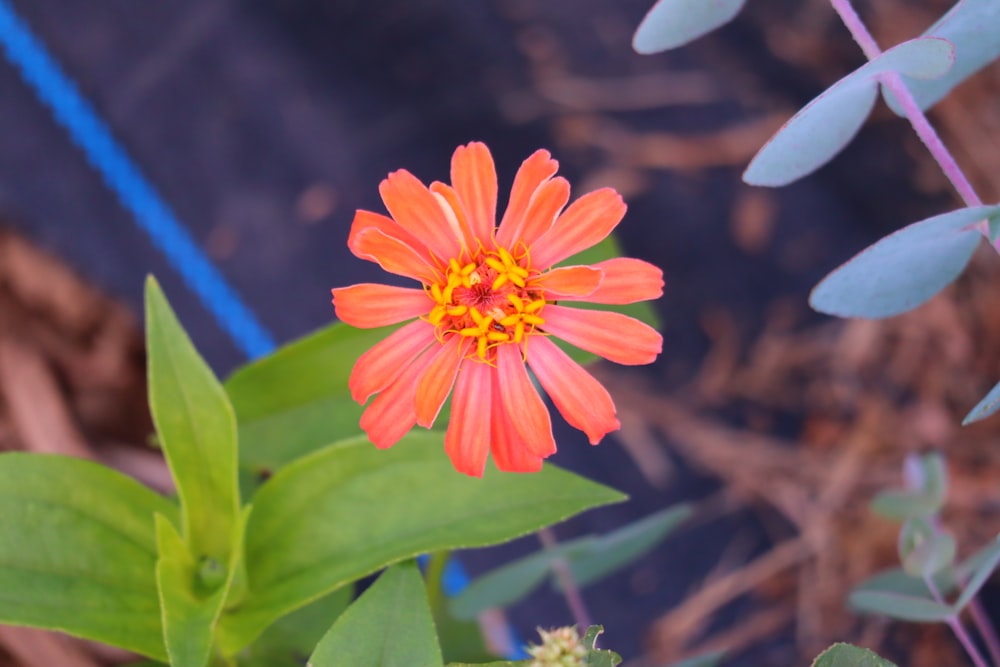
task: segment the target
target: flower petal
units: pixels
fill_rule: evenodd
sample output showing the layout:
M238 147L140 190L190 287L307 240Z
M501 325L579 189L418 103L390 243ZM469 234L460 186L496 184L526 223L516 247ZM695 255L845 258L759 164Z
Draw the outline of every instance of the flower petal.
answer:
M602 270L604 275L599 287L592 293L580 296L567 294L558 298L570 301L578 300L592 303L609 304L626 304L660 298L663 293L663 271L658 267L639 259L620 257L597 263L592 267Z
M533 454L522 444L522 440L505 411L502 401L494 400L492 410L491 435L491 451L496 465L499 470L507 472L538 472L542 467L543 459ZM494 395L500 395L498 374L493 374L493 389Z
M434 304L423 290L379 284L365 283L332 290L333 302L338 320L359 328L375 328L394 324L427 314Z
M460 239L466 249L472 252L478 247L478 239L470 228L468 214L458 195L452 187L439 181L431 182L430 189L434 195L439 198L439 202L453 226L461 231ZM491 237L488 235L482 239L485 244Z
M491 391L493 368L484 363L473 362L462 364L453 394L451 419L445 437L445 449L457 471L471 476L482 477L490 447Z
M598 444L605 434L620 428L613 400L603 385L548 338L536 336L531 338L527 348L527 361L539 382L568 423L585 433L592 445Z
M523 438L520 444L537 457L547 457L556 451L556 445L552 432L551 420L548 410L531 381L518 346L509 344L497 347L497 372L499 380L500 396L493 398L502 402L506 414L513 424L516 432Z
M558 169L558 162L552 159L548 150L540 149L530 156L519 169L515 177L508 206L496 232L498 244L506 247L516 238L515 233L520 229L533 197L538 189L552 177Z
M432 356L431 350L426 350L411 363L395 381L378 394L362 414L360 425L374 445L381 449L389 448L401 439L416 423L416 413L414 407L418 380Z
M398 170L391 173L380 184L379 191L389 212L402 228L422 241L439 260L446 262L453 257L457 257L460 247L460 230L455 228L442 209L438 200L423 183L406 170Z
M375 345L360 357L353 368L349 381L349 386L353 400L363 404L373 394L381 391L397 379L418 354L435 341L434 327L423 320L417 320L400 328Z
M494 162L486 145L480 142L472 142L465 146L458 147L453 156L451 166L451 182L467 212L470 227L475 238L487 242L492 236L496 222L497 194L498 186Z
M568 202L570 194L570 186L567 180L560 176L544 183L536 190L522 219L507 227L504 235L498 235L498 244L508 248L516 246L519 241L524 243L526 247L530 248L532 244L552 227L559 214Z
M536 268L545 269L581 251L591 247L606 238L621 221L627 208L619 194L611 188L605 188L587 194L573 202L546 233L537 239L531 250L531 261Z
M354 237L351 249L357 257L378 263L385 271L427 283L437 282L436 270L415 250L401 241L375 228L360 230Z
M552 300L586 297L595 292L602 283L603 273L600 269L588 266L558 267L544 273L532 280L532 285L537 285L545 290L545 298Z
M416 405L417 423L426 428L431 428L451 390L471 340L457 336L451 336L436 352L419 380L416 395Z
M409 232L405 230L393 219L380 214L363 210L357 210L349 234L348 245L353 251L356 235L364 230L371 228L378 229L388 236L392 237L411 247L422 257L430 263L431 257L426 245ZM369 259L362 255L361 259Z
M639 365L651 363L662 350L662 336L651 327L636 319L614 312L571 308L547 304L541 312L546 322L540 327L546 332L554 335L580 348L620 364L629 365Z

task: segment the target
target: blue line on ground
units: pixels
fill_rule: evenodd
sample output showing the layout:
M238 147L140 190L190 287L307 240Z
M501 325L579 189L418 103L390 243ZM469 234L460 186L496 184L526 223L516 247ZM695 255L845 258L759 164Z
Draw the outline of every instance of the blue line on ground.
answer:
M273 339L173 214L93 109L6 0L0 0L0 43L7 57L19 70L24 80L51 110L55 118L69 133L74 143L82 149L88 160L100 173L105 182L178 272L240 349L252 359L271 352L275 347Z

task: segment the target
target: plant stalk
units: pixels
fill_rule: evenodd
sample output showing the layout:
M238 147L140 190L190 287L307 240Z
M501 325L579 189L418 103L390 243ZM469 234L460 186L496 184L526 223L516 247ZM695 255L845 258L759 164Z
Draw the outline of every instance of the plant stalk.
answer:
M976 646L974 642L962 624L956 612L947 618L946 622L953 632L976 667L989 667L987 663ZM925 583L935 600L942 604L946 604L935 583L932 576L925 573L923 577Z
M579 587L573 577L568 564L563 558L557 558L552 561L551 568L561 587L568 606L581 635L592 625L590 616ZM550 528L546 527L539 530L538 537L544 549L549 550L554 549L557 545L556 537Z
M927 148L967 206L981 206L982 202L969 181L929 121L898 73L888 72L879 77L880 81L893 93L918 136ZM850 0L830 0L831 4L840 17L852 36L870 61L883 53L851 4Z

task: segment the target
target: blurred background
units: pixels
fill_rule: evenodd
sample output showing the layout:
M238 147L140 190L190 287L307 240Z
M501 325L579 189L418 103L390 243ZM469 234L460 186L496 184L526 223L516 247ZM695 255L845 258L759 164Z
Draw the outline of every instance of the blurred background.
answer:
M904 657L909 665L960 664L949 637L932 627L899 627L847 614L843 599L851 586L895 561L895 526L868 513L866 502L880 488L897 483L906 452L942 448L953 466L950 514L964 554L997 533L995 420L960 431L960 419L1000 377L996 258L985 251L959 283L917 311L886 322L835 322L808 310L807 292L826 273L876 239L910 222L957 207L958 201L905 122L881 107L847 150L814 175L780 191L742 185L740 173L754 152L793 112L864 60L825 0L757 0L730 25L678 52L637 56L629 43L651 0L250 0L96 1L14 0L11 5L71 77L182 224L279 344L333 322L329 288L378 278L380 270L349 255L345 239L356 208L382 211L377 184L391 169L406 168L426 182L447 179L450 155L458 144L481 139L494 151L503 199L522 160L540 146L552 151L577 195L600 186L615 186L630 205L617 235L626 253L663 267L667 291L655 307L663 320L664 354L651 368L597 367L620 407L623 430L597 448L560 423L558 464L625 491L632 502L588 514L556 529L561 539L608 530L681 500L701 501L694 521L655 552L585 593L593 617L607 628L602 645L622 653L629 667L654 667L704 650L728 647L737 665L803 664L834 639L852 640ZM55 428L68 451L97 457L161 485L163 473L149 449L140 333L143 276L155 273L199 350L222 377L247 360L9 61L0 62L0 429L0 449L44 449ZM986 201L997 201L1000 188L1000 70L994 64L933 110L932 119ZM883 48L917 35L953 4L942 0L882 0L858 4ZM521 636L571 621L562 599L545 589L507 612ZM538 547L528 538L498 549L461 555L473 575ZM34 665L23 634L0 631L0 664Z

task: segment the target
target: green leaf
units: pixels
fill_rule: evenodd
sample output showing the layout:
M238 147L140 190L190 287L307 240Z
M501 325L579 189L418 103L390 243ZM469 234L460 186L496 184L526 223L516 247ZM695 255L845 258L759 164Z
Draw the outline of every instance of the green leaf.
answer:
M858 611L880 614L899 620L918 622L938 622L943 621L954 615L952 607L929 599L910 596L887 592L862 590L853 592L849 598L849 604Z
M415 563L407 562L387 569L372 586L342 614L319 643L309 662L310 667L340 667L347 664L353 667L442 667L443 663L431 614L427 601L422 580Z
M67 457L6 453L0 455L0 617L2 623L52 629L118 646L153 658L166 659L155 579L156 552L153 517L157 513L177 519L177 507L137 482L117 472L88 461Z
M563 543L552 549L539 551L495 569L474 580L460 593L449 601L449 608L456 617L462 619L474 619L483 611L490 608L508 606L525 597L552 575L552 561L561 558L567 559L574 555L588 551L597 538L588 536Z
M926 110L935 104L946 95L957 85L1000 56L1000 41L995 36L1000 33L1000 5L994 0L962 0L926 31L925 35L946 39L956 45L955 64L944 76L933 80L914 80L906 77L905 82L920 107ZM903 115L896 100L889 91L885 91L887 101L896 113Z
M241 510L237 478L237 451L235 418L225 392L182 328L154 278L149 277L146 282L146 323L150 406L157 431L180 497L182 513L181 534L191 553L226 563L233 546L230 541Z
M959 613L969 604L985 583L990 576L1000 563L1000 542L996 541L985 549L981 554L977 554L978 562L972 573L969 581L954 605L955 613Z
M362 330L338 323L285 346L268 356L242 367L226 380L225 387L233 403L239 427L241 464L255 469L272 471L297 458L336 441L361 434L359 420L364 408L351 399L347 381L358 357L385 337L396 327Z
M947 493L947 470L944 458L940 453L932 452L925 455L910 455L905 458L904 468L907 490L882 492L871 502L871 510L888 518L904 521L914 517L930 517L938 513L944 505Z
M669 665L664 667L717 667L725 656L725 651L714 651L689 658Z
M410 433L390 450L378 450L361 437L332 445L280 469L257 493L247 535L247 566L250 592L240 607L222 619L223 643L229 653L245 647L273 620L353 580L400 560L440 550L491 545L520 536L595 506L623 500L622 494L549 465L535 474L506 474L490 469L481 480L457 474L442 451L442 434L433 432Z
M650 515L593 540L582 550L572 552L566 557L576 583L580 586L587 586L628 565L653 549L691 515L693 509L688 505L678 505ZM561 590L557 580L555 580L557 589Z
M879 88L878 75L888 71L898 71L913 77L932 78L944 74L952 65L954 58L954 46L946 40L926 37L908 41L894 47L843 78L818 96L790 119L754 157L742 177L747 184L772 187L786 185L813 172L831 159L853 139L874 107Z
M214 563L212 569L205 566L212 562L210 557L194 558L173 524L162 515L156 514L156 532L159 555L156 570L166 645L172 667L205 667L212 655L214 630L240 571L240 549L234 549L229 562L222 564ZM248 505L239 523L234 526L235 533L231 538L233 544L241 544L246 520L251 512ZM207 577L204 572L212 570L220 576Z
M348 585L276 621L247 649L239 655L238 664L242 667L301 667L315 649L317 644L333 623L349 605L353 597L353 586Z
M921 305L953 281L962 271L970 259L981 237L980 231L971 226L984 219L1000 215L1000 206L985 206L961 209L914 223L884 238L860 253L826 277L813 291L809 303L817 311L841 317L885 318L902 313Z
M614 667L618 665L622 662L621 656L612 651L606 650L601 650L596 648L597 637L603 632L603 626L595 625L589 627L585 635L582 640L584 644L590 650L589 654L585 659L585 664L589 667Z
M896 667L896 665L882 658L870 650L843 643L836 643L819 655L813 662L813 667Z
M446 667L523 667L531 664L532 660L514 661L498 661L487 663L471 663L461 662L463 663L454 662L448 663Z
M929 599L934 597L923 578L911 576L900 568L893 568L874 575L857 586L853 591L871 591L893 593L913 597L925 598ZM945 570L936 574L933 579L937 591L942 595L947 595L957 589L957 582L954 570Z
M702 0L659 0L649 11L639 26L634 36L632 44L635 51L641 54L651 54L677 47L692 41L712 31L733 19L743 7L745 0L720 0L709 2Z
M931 524L929 520L923 517L912 517L905 522L900 533L898 545L899 553L903 568L907 573L913 576L929 577L952 566L956 555L956 547L954 539L947 533Z
M963 426L979 421L993 415L1000 407L1000 383L997 383L990 391L969 413L963 420ZM1000 218L995 219L1000 221Z
M425 571L425 578L428 601L433 614L439 642L444 660L451 662L458 661L468 661L480 663L494 659L495 655L487 650L482 630L477 622L459 619L450 613L444 585L444 574L448 559L448 552L440 552L431 556Z
M553 549L539 551L495 569L471 582L463 591L449 602L449 608L457 618L472 619L487 608L508 606L523 598L548 579L553 579L558 590L558 581L552 575L552 562L558 559L564 560L570 568L575 581L581 586L590 584L627 565L653 548L691 514L691 508L686 505L672 507L646 517L603 536L586 536L560 544Z

